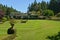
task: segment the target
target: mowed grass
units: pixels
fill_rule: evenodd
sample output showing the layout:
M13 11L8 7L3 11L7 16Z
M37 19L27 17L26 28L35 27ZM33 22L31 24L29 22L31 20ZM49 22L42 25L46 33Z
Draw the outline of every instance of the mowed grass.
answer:
M20 20L16 20L15 27L15 28L17 32L17 38L16 36L15 40L48 40L47 37L48 36L54 35L58 33L60 30L60 21L56 21L44 20L29 20L25 23L21 23ZM5 37L6 35L7 37L7 30L10 26L9 22L8 21L2 24L0 24L0 39Z

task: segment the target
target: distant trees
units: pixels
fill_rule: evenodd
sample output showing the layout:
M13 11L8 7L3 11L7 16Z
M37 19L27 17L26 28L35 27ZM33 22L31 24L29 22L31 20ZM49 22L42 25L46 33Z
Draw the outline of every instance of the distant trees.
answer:
M0 11L0 24L3 20L3 18L5 13L1 10Z
M47 3L44 1L41 2L41 7L42 11L47 9L48 7Z
M34 3L30 4L32 5L29 4L28 11L37 11L35 12L40 11L42 11L47 9L47 7L48 7L46 2L44 1L43 0L40 4L40 1L38 4L36 0L35 0Z
M10 8L7 8L6 12L5 13L7 20L9 19L10 12Z
M50 0L49 7L49 9L53 10L55 14L55 15L60 12L60 7L59 3L60 5L60 0Z
M28 18L37 18L41 16L47 16L47 17L50 16L56 16L56 14L58 18L60 11L60 0L50 0L50 2L44 2L46 1L38 2L35 0L33 3L29 4L27 12L28 16ZM7 20L10 16L10 14L13 15L11 14L15 14L11 12L15 12L18 13L19 11L18 11L12 7L7 7L7 5L4 5L0 4L0 9L4 11L6 19L7 17ZM16 15L20 18L22 16ZM23 15L23 14L19 14L22 15ZM20 12L20 13L21 13L22 12ZM26 14L24 14L24 15L25 15ZM14 16L15 18L15 15ZM42 18L43 17L41 17L41 18Z
M30 5L29 3L28 11L38 11L38 6L36 0L34 1L35 2Z
M2 10L3 11L5 16L7 19L7 21L10 17L10 14L14 12L15 14L15 12L18 13L20 11L18 11L11 6L11 7L6 6L8 5L4 5L0 4L0 10Z
M0 19L2 19L4 15L4 13L1 9L0 11Z
M48 7L46 2L44 1L43 0L40 4L40 1L38 4L36 0L31 4L29 4L28 10L29 14L33 16L35 19L37 16L37 19L40 15L41 17L43 12L45 9L46 11Z
M31 4L29 4L28 11L28 13L29 15L34 14L33 16L37 14L38 18L40 16L48 16L46 17L50 16L54 16L58 14L59 15L58 13L60 12L60 4L59 6L60 2L59 0L50 0L50 2L49 3L44 1L40 2L42 3L38 2L38 4L36 0ZM35 12L32 12L33 11Z

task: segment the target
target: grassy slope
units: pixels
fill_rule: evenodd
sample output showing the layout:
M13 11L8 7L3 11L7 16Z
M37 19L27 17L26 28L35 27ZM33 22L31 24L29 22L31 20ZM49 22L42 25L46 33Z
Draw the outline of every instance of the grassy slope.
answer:
M20 23L20 21L17 21L16 25L15 23L15 27L17 31L17 35L16 40L48 40L45 38L49 35L53 35L57 33L59 30L60 32L60 21L55 21L43 20L30 20L26 23ZM5 37L3 36L7 35L6 32L9 27L10 27L9 22L5 22L4 24L0 24L0 38Z

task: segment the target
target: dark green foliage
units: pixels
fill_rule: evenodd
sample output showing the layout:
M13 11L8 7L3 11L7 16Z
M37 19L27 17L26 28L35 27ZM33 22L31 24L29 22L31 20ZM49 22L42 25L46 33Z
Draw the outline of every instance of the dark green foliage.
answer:
M36 0L31 4L29 4L28 11L29 13L30 11L29 16L31 16L33 18L38 18L38 16L43 15L42 14L44 10L47 10L48 6L46 2L44 1L40 2L42 3L38 2L38 4ZM37 17L35 17L33 16L37 16ZM32 16L32 14L33 14L33 15Z
M54 12L51 10L44 10L43 12L43 16L54 16Z
M14 24L11 24L11 27L7 30L7 34L14 34L15 32L13 28L14 26Z
M29 18L38 18L39 16L55 16L55 15L58 15L59 16L59 14L58 14L60 12L60 0L50 0L50 2L45 2L45 1L42 1L42 2L37 2L37 0L35 0L33 3L29 4L29 6L28 6L28 10L27 10L28 11L27 13L28 13L28 16ZM14 15L13 17L17 19L18 18L20 19L21 18L21 15L23 15L24 16L25 14L24 15L22 14L21 15L19 14L19 15L17 15L17 12L20 12L13 8L12 6L11 7L7 7L7 5L2 5L2 4L0 4L0 9L3 10L4 13L5 13L5 16L7 18L7 21L11 17L10 14ZM16 15L15 16L13 12L16 12ZM24 17L24 19L27 19L27 17ZM34 14L32 15L32 14ZM17 15L17 16L16 15Z
M46 2L44 1L41 2L41 7L42 11L47 9L47 7L48 7Z
M60 32L57 33L59 34L52 36L48 36L47 38L51 40L60 40Z
M60 17L60 13L59 12L56 16L56 17Z
M55 14L55 15L60 12L60 1L58 0L50 0L49 7L49 9L53 10Z
M4 15L4 13L1 9L0 11L0 19L2 19Z
M35 11L37 15L37 11L40 11L40 15L44 16L44 15L42 15L44 11L44 10L52 10L51 12L50 11L46 14L46 16L53 16L53 15L57 15L60 12L60 0L50 0L51 1L46 3L45 1L42 1L41 3L39 2L37 3L37 1L35 0L32 4L29 4L29 7L28 7L28 12ZM54 12L53 14L52 11ZM46 12L44 14L45 14ZM51 14L52 13L52 14ZM49 14L49 15L48 15Z
M10 8L7 8L6 13L6 15L10 15Z
M11 7L6 6L8 5L4 5L0 4L0 10L2 10L3 11L5 16L7 19L7 21L10 17L10 13L11 14L14 12L18 13L20 11L18 11L11 6Z
M35 2L30 5L29 3L28 11L38 11L38 5L36 0L34 1Z
M7 8L7 9L5 14L8 21L10 13L10 8Z
M40 4L40 1L38 4L36 0L35 0L34 3L30 4L32 5L29 4L28 11L39 11L47 9L47 3L44 1L43 0Z

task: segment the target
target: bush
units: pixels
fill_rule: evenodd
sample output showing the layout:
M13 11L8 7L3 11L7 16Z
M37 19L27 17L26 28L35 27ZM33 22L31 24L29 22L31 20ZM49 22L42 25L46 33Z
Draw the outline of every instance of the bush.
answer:
M2 22L4 22L8 20L4 17L3 16Z
M27 19L23 20L25 19L21 19L21 23L26 23L28 20Z
M60 32L58 32L58 34L46 37L49 39L52 40L60 40Z
M44 10L43 12L43 16L54 16L54 12L51 10Z

